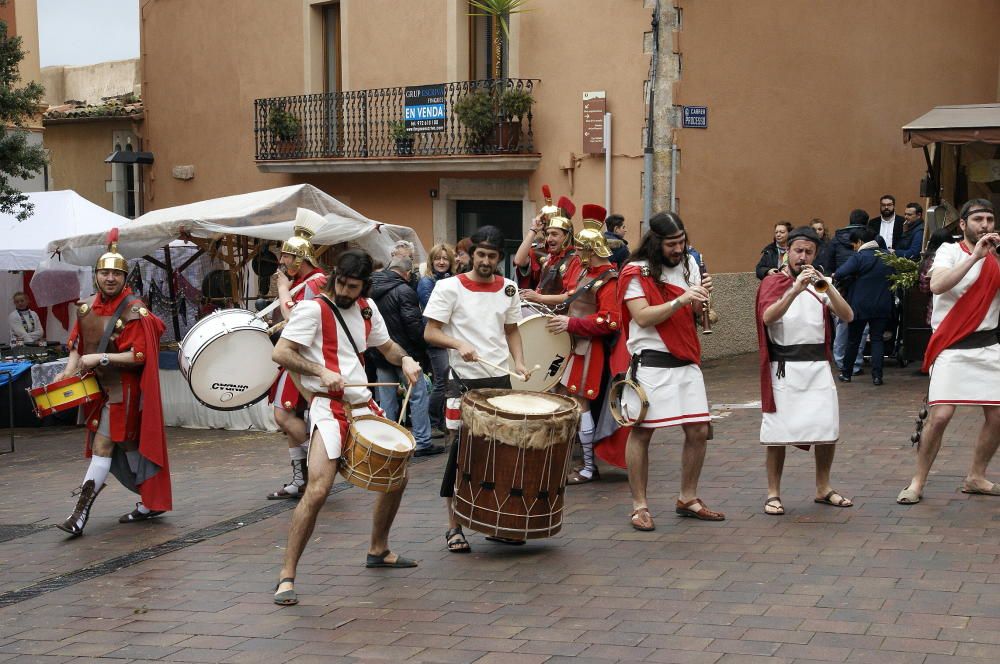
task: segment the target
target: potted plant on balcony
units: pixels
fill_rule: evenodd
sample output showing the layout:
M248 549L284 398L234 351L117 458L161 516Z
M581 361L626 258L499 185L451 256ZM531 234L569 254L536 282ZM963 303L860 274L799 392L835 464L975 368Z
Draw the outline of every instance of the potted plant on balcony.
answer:
M474 153L482 153L486 151L491 135L494 131L497 116L494 96L489 90L473 90L454 103L454 111L459 120L466 128L468 132L466 136L466 147Z
M301 130L301 124L298 118L290 112L283 106L275 106L269 110L267 127L274 141L278 153L283 155L293 152L297 149L298 138Z
M407 130L404 120L397 120L395 121L389 121L390 134L395 143L395 154L400 157L409 156L413 156L413 149L415 140L415 136Z
M511 88L500 92L497 99L496 142L498 150L508 152L518 152L521 136L521 119L528 114L534 101L530 93L523 89Z

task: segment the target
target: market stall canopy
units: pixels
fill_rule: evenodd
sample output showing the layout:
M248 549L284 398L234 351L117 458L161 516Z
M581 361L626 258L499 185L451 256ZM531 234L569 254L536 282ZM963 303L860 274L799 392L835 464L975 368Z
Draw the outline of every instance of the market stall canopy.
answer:
M916 148L939 142L956 145L978 142L994 144L1000 144L1000 103L987 104L939 106L903 127L904 143L911 143Z
M41 262L51 254L45 247L51 238L87 234L105 236L112 227L123 227L131 221L91 202L70 190L27 193L28 201L35 206L32 215L24 221L18 221L13 214L0 214L0 227L3 239L0 243L0 270L35 270Z
M227 235L236 235L283 242L292 235L297 208L305 208L321 214L327 221L311 240L316 246L352 242L368 252L378 261L388 263L393 244L400 239L413 242L417 249L417 260L424 260L426 255L416 234L411 228L377 222L368 218L308 183L231 196L152 211L121 227L118 250L127 258L142 257L185 236L214 240ZM58 254L63 261L77 265L92 265L107 248L106 233L91 232L65 236L49 243L48 250Z

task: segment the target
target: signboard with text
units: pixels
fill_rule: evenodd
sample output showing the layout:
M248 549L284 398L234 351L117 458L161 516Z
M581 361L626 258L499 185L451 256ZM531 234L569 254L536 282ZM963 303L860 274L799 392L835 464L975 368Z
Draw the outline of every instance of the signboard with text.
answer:
M583 92L583 153L588 154L604 154L604 117L607 108L605 91Z
M682 128L708 128L707 106L683 106Z
M443 84L430 85L406 87L404 95L404 120L406 130L412 133L445 131L446 109L445 93Z

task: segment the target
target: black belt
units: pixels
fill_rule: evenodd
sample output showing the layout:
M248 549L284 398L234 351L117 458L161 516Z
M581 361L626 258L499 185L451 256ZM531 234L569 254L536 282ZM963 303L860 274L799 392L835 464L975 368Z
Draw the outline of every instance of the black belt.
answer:
M952 344L948 349L973 349L987 347L995 344L999 342L998 334L1000 328L993 328L993 329L974 332L966 336Z
M632 356L630 372L633 377L639 365L654 368L677 368L693 364L692 361L682 359L675 356L668 352L664 352L652 350L644 350L639 353Z
M769 359L778 363L776 377L781 378L785 377L785 362L802 362L823 361L827 360L827 347L825 343L813 344L780 345L768 341Z

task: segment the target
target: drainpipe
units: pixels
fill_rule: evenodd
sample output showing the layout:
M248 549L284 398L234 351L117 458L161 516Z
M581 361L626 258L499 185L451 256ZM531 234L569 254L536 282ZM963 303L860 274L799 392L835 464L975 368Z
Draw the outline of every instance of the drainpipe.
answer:
M670 209L672 212L676 212L676 188L677 162L679 150L676 144L672 142L671 147L671 160L670 183Z
M651 24L652 28L652 50L650 84L648 100L646 144L644 148L643 197L643 217L640 223L640 237L645 231L652 213L654 153L653 143L654 127L654 103L658 63L660 2L656 0Z
M605 209L609 211L608 214L611 214L612 207L611 188L611 181L612 173L611 169L612 161L612 128L612 113L604 113L604 139L605 161Z

